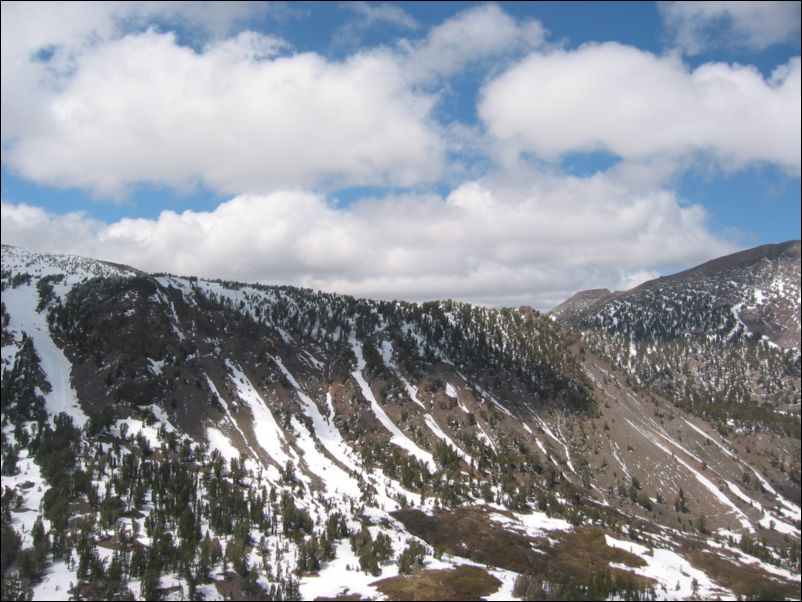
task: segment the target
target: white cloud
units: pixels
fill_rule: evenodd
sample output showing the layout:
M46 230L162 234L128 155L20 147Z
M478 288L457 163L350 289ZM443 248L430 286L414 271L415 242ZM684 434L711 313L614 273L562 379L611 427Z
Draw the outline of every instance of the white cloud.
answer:
M395 5L383 3L373 4L366 2L348 2L341 5L342 8L352 11L358 15L366 25L370 25L378 23L387 23L405 29L415 29L419 27L419 23L410 15L400 7Z
M70 76L59 78L56 90L35 82L37 102L3 114L3 132L7 139L3 162L39 183L87 188L105 195L119 194L126 185L144 181L182 188L200 182L215 190L230 193L263 191L285 186L346 185L410 185L435 179L442 169L443 147L436 124L429 117L434 98L409 90L394 63L378 55L358 54L343 62L331 62L313 53L274 57L282 43L274 38L248 32L210 43L198 52L177 44L175 36L150 30L97 44L82 51ZM4 101L13 83L4 81Z
M673 35L677 46L688 54L699 54L711 47L726 45L763 50L775 44L786 42L798 43L800 28L800 3L796 1L737 1L699 2L693 1L671 2L660 2L659 8L666 25Z
M431 183L444 176L447 150L460 154L465 148L452 148L455 132L468 132L471 127L437 123L432 110L449 86L444 79L467 67L507 58L541 45L546 32L537 20L518 21L493 4L467 9L431 29L420 39L358 52L339 62L311 53L289 55L284 40L252 32L232 33L257 10L254 3L119 2L63 4L3 3L3 81L2 128L4 164L18 174L40 184L88 189L100 197L120 198L131 185L148 183L188 190L199 184L224 194L264 193L286 187L409 186ZM399 7L385 4L349 4L362 21L391 23L410 30L418 24ZM154 21L196 36L193 49L180 43L176 34L146 27ZM472 152L480 156L485 149L474 146ZM452 174L462 169L455 159Z
M700 154L711 158L727 169L736 169L752 162L772 162L798 175L800 168L800 113L800 57L795 57L766 80L754 67L708 62L691 71L676 57L662 57L615 43L586 45L576 50L532 54L485 86L478 110L489 132L497 141L499 153L508 163L526 151L554 160L568 153L603 150L632 161L679 160Z
M270 4L242 1L197 2L157 1L75 2L62 1L46 2L7 2L2 4L2 27L3 51L17 52L24 55L51 46L69 53L79 52L82 48L97 42L121 36L124 32L144 27L155 20L169 25L190 28L195 35L207 37L220 37L230 34L234 29L255 17L269 13L271 9Z
M418 40L402 40L396 50L401 52L400 59L409 77L416 82L431 83L442 77L451 75L470 64L500 57L516 52L528 50L542 45L547 34L541 23L535 20L518 21L494 4L485 4L464 10L431 29L425 38Z
M660 269L688 266L733 250L732 246L706 231L704 210L698 206L683 206L671 191L636 192L607 174L584 179L542 174L525 182L493 178L462 184L446 198L434 196L387 197L363 201L344 209L335 208L319 195L300 191L283 191L264 196L238 196L210 212L162 212L158 219L124 219L107 226L80 215L54 216L32 207L2 203L2 239L6 243L52 251L76 253L126 263L148 270L252 281L288 283L363 296L420 300L446 297L499 305L531 304L548 309L581 288L618 287L636 282Z
M749 67L709 63L691 71L676 57L659 57L613 43L531 54L483 86L479 125L435 122L435 105L449 90L449 77L478 64L491 75L518 54L544 48L545 29L536 21L517 21L492 3L461 11L416 40L361 51L339 62L311 53L289 54L283 40L252 32L231 33L251 3L230 9L219 3L210 7L226 13L217 21L193 4L136 3L53 5L3 3L3 163L38 183L79 187L112 196L141 181L182 188L200 183L235 197L211 211L162 212L158 219L124 219L108 225L77 212L59 216L25 204L2 203L2 242L109 259L149 270L299 285L365 296L419 300L448 297L483 303L552 307L580 288L628 288L664 269L689 266L735 249L708 231L704 209L687 205L660 184L702 154L731 169L762 160L800 171L800 60L795 58L766 79ZM553 160L572 152L601 149L626 159L607 172L583 179L548 171L536 172L519 158L529 152ZM455 189L446 197L419 195L375 198L338 208L317 190L350 185L409 186L449 178ZM201 31L192 48L178 43L176 35L144 27L154 19ZM365 4L354 9L404 28L404 13L389 11L393 6ZM487 176L487 153L502 159L503 172ZM466 164L445 166L449 151Z
M61 2L3 2L0 8L2 56L1 60L3 87L2 118L4 143L11 137L10 128L14 128L15 134L38 121L40 111L45 109L49 100L48 92L62 87L64 78L78 68L82 54L97 45L120 37L126 32L141 30L154 20L169 26L179 25L198 40L225 36L250 18L264 14L272 10L267 3L245 2L191 2L165 1ZM36 58L42 53L50 56L46 62Z
M399 6L384 3L378 4L371 4L367 2L345 2L340 4L340 8L355 13L355 17L347 21L335 31L332 37L332 46L343 48L355 48L359 46L364 35L372 29L378 26L389 26L400 29L409 30L416 30L421 26L413 17Z
M623 273L615 289L618 290L629 290L638 286L648 281L659 277L660 273L653 270L642 270L629 273Z
M86 255L101 250L96 245L96 235L106 224L90 218L83 212L72 212L61 215L50 214L41 208L23 204L11 204L1 200L0 205L0 230L3 243L31 249L56 252L73 252L81 248Z

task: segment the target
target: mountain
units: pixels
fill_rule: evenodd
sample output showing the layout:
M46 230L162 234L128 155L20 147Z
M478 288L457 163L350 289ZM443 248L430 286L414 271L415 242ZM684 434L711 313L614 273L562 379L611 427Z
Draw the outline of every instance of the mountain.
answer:
M800 349L800 241L790 241L779 244L766 245L713 260L683 272L649 281L629 291L612 293L605 289L582 291L552 310L551 315L560 322L609 331L638 340L647 338L665 340L702 334L728 340L745 336L763 337L781 347Z
M638 338L635 322L648 312L633 302L620 333L580 322L565 325L532 309L488 309L450 301L417 304L368 300L301 289L152 274L94 260L38 253L2 246L3 598L63 598L346 599L584 598L797 596L800 576L799 438L792 430L743 417L737 429L686 406L657 380L648 383L617 355L619 340L636 345L678 345L667 333ZM736 354L793 362L793 353L746 331L710 329L709 344ZM609 301L607 293L594 295L575 316L594 325L591 310ZM793 389L783 389L770 410L794 412Z
M644 283L630 291L611 293L589 291L576 295L550 312L554 319L572 328L584 341L630 375L634 382L662 395L699 416L714 420L719 430L760 426L783 430L799 438L799 421L788 421L788 413L799 416L800 382L800 241L790 241L782 244L767 245L719 258L683 272Z
M591 289L578 292L568 299L557 306L549 312L549 315L558 322L569 323L580 318L590 308L603 301L615 297L618 293L611 292L609 289Z

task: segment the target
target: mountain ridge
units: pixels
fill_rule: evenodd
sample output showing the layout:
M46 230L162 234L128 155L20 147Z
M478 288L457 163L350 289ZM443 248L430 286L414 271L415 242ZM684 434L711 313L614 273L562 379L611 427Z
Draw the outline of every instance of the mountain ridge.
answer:
M688 269L669 275L660 278L665 279L680 279L692 274L729 269L750 265L764 259L775 260L784 257L793 258L799 256L802 248L801 240L790 240L779 243L772 243L758 246L713 259Z
M748 593L737 577L747 571L763 592L788 597L798 583L799 497L790 476L797 470L799 442L781 431L749 432L685 411L667 395L633 382L629 368L606 350L534 310L494 309L447 301L419 304L365 300L301 289L149 274L46 255L3 248L3 483L27 511L9 514L3 524L21 539L16 556L40 561L38 572L13 561L4 563L4 594L74 592L126 591L149 599L192 587L208 598L235 595L294 599L345 594L344 584L369 599L412 586L407 570L440 581L439 597L452 596L468 562L478 567L476 577L503 598L524 597L545 586L609 597L613 591L656 597L729 596ZM31 533L39 519L50 542L86 540L79 564L94 571L75 572L58 550L42 561ZM47 440L64 441L72 460L53 465ZM178 503L159 473L180 484L186 504ZM579 567L569 561L585 553L598 560ZM200 552L216 542L222 551L204 560ZM80 430L71 431L57 415L64 410ZM111 568L119 556L123 578L114 581ZM102 546L107 539L127 543L112 551ZM137 565L136 550L146 550L150 560ZM575 575L568 581L554 582L554 573ZM65 468L90 480L64 478ZM61 510L52 501L60 497L70 503ZM692 573L676 569L683 563L696 567ZM505 542L491 550L487 541ZM76 527L91 519L93 528Z
M640 297L672 287L681 289L677 294L688 291L697 294L701 291L691 288L707 281L711 307L728 305L736 315L747 304L746 311L735 317L744 323L745 331L759 330L775 343L787 347L799 347L800 333L799 310L800 306L799 269L801 248L799 239L776 244L764 245L717 258L677 273L648 281L626 291L611 292L604 289L581 291L553 309L548 313L559 321L572 324L583 324L593 319L593 314L601 314L606 307L631 300L637 303ZM779 283L780 291L771 298ZM793 289L787 292L783 290L786 285ZM790 274L782 274L783 269L788 269ZM733 278L741 280L734 283Z

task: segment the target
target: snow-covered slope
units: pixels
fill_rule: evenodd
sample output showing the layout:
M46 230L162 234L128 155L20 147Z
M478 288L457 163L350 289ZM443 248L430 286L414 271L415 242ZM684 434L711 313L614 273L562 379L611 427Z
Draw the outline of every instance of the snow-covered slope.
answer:
M45 374L51 388L45 395L48 413L53 417L60 412L68 413L76 424L83 425L86 419L70 381L71 365L60 348L53 340L46 319L47 302L59 302L74 285L92 278L128 277L139 273L132 268L76 256L44 254L2 245L2 270L10 278L18 278L18 285L3 290L2 301L10 320L3 330L11 336L3 339L3 372L18 353L23 333L31 338Z
M362 300L298 289L143 274L121 266L3 247L3 449L4 541L19 533L21 547L4 560L4 597L120 597L127 591L140 598L193 596L296 599L340 595L407 597L423 586L432 597L483 596L504 599L525 595L529 588L590 587L602 598L624 590L662 599L698 590L728 596L747 594L737 576L747 568L761 592L784 596L798 587L799 508L780 469L772 469L766 450L786 450L789 467L798 455L789 439L744 440L751 446L720 436L705 422L627 382L627 373L533 310L493 310L445 301L420 305ZM30 535L39 516L48 539ZM560 574L571 574L576 582L562 583Z

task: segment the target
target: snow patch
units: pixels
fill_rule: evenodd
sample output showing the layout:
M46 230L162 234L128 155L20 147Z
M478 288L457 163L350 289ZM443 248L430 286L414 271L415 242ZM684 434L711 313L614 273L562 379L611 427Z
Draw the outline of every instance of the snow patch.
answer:
M357 358L357 369L351 373L357 382L364 397L369 401L374 414L379 421L392 435L391 442L400 447L429 466L432 472L436 471L436 464L431 454L421 449L396 426L377 402L373 393L362 372L366 364L363 356L361 344L352 336L350 340L351 345Z
M34 587L32 600L37 601L66 600L73 599L69 591L78 581L76 572L71 571L67 566L66 561L60 560L52 564L47 570L41 582Z
M162 374L165 362L164 360L156 361L148 357L148 366L149 370L154 376L158 376Z
M299 586L302 600L313 600L319 597L328 597L333 598L347 592L358 594L367 599L380 599L383 595L371 584L380 579L359 570L359 559L351 549L348 540L342 540L337 545L336 556L333 560L322 565L318 576L305 576L301 578ZM397 574L397 567L393 565L385 567L380 578L385 578Z
M800 534L800 530L774 517L767 514L764 514L759 521L759 524L766 529L773 530L783 534L787 534L799 536Z
M3 491L7 487L22 494L23 500L21 508L11 513L11 524L21 537L23 548L32 546L31 530L40 514L39 510L45 491L49 488L41 474L39 465L35 463L27 448L22 448L19 453L17 464L17 475L3 475L1 480ZM45 529L49 529L49 521L44 520ZM33 483L33 487L22 487L28 483Z
M710 436L688 420L683 418L685 423L698 433L709 440L728 456L734 459L739 463L749 469L760 481L763 487L774 496L780 504L780 512L787 518L798 521L802 519L802 508L796 504L788 500L778 493L765 477L764 477L754 468L742 460L714 438Z
M393 349L392 345L389 341L383 340L379 348L380 353L386 366L393 368L395 367L393 360Z
M332 421L334 414L334 410L330 392L327 392L326 401L330 416L324 417L314 401L302 391L299 383L284 365L281 359L277 357L272 357L273 360L294 388L301 401L306 414L311 418L315 435L326 450L351 470L358 471L358 462L353 453Z
M453 441L438 425L432 415L427 413L424 418L427 425L434 435L444 442L448 446L467 463L470 465L474 462L472 457L456 445Z
M535 511L528 514L515 513L505 514L494 514L490 517L492 521L503 525L508 528L526 533L529 537L540 537L551 531L569 531L573 528L570 523L562 519L550 517L543 512Z
M266 403L241 368L226 359L226 364L231 373L230 379L236 388L238 397L247 405L253 416L253 429L257 442L267 454L282 468L292 459L282 448L286 442L283 431L276 421Z
M623 564L611 563L611 567L625 570L656 580L662 587L655 591L656 599L712 599L721 598L730 599L734 598L733 593L717 585L703 572L695 568L681 556L670 550L656 548L652 550L636 543L616 539L608 535L604 535L608 546L626 551L638 556L646 562L646 566L635 568Z
M116 435L122 435L122 425L126 424L126 437L136 437L142 434L151 449L157 449L160 443L157 426L147 425L143 420L135 418L124 418L116 421L115 425Z
M227 403L223 397L219 393L213 382L207 374L203 374L206 378L208 386L217 399L220 404L223 408L229 422L232 426L240 435L245 445L250 452L254 459L258 459L259 456L248 443L248 440L245 434L240 428L230 411Z
M573 466L569 449L566 443L562 439L558 437L552 432L548 426L539 416L535 415L535 417L538 421L546 434L552 438L556 442L563 447L566 455L566 463L569 469L575 474L577 474L575 469Z
M228 438L218 429L211 427L207 427L206 431L207 439L211 448L215 449L220 453L222 457L228 461L240 458L240 453Z
M305 424L293 417L292 424L297 435L296 442L303 453L303 460L309 471L316 475L324 482L328 495L333 496L340 494L348 495L357 500L361 494L360 488L356 480L319 451Z
M422 409L426 410L425 404L419 399L417 394L418 390L417 386L412 385L402 377L399 376L405 386L407 392L412 401L419 405Z

